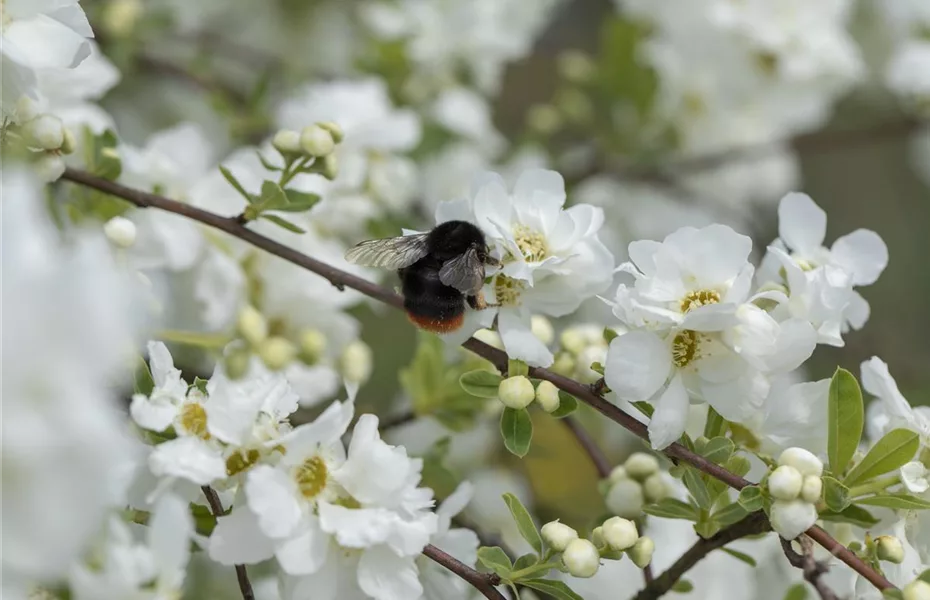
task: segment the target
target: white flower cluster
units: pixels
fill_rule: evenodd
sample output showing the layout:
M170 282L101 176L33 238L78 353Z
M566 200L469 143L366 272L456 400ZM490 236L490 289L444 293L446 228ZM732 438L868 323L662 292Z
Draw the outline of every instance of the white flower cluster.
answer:
M778 466L768 475L767 484L769 492L774 500L770 515L772 526L782 537L789 540L795 538L814 524L818 517L816 504L820 499L823 485L821 477L823 472L823 463L812 453L802 448L793 447L785 450L778 459Z
M580 538L576 530L556 520L545 524L540 531L543 538L551 549L561 553L561 561L570 575L579 578L589 578L594 576L599 570L602 553L626 553L637 567L643 568L650 564L655 547L653 541L648 537L639 535L635 522L615 516L606 520L592 531L591 540ZM610 558L623 558L621 554Z
M930 26L930 10L922 0L889 0L885 2L874 3L876 8L886 22L893 45L890 56L884 68L884 79L887 86L902 99L904 103L919 114L930 115L930 40L927 39L926 32Z
M488 173L475 179L470 196L440 204L436 212L437 223L453 220L469 221L481 228L488 243L500 258L502 267L483 288L485 296L495 307L468 315L473 325L463 327L461 334L471 336L479 324L488 327L495 318L503 345L511 358L522 360L533 366L550 366L554 358L550 350L532 331L531 316L535 314L557 317L569 314L578 308L582 301L602 292L610 285L613 275L613 257L597 237L603 222L603 210L582 203L564 209L566 198L563 177L552 170L531 169L523 172L511 191L498 174Z
M660 471L660 464L655 456L641 452L637 452L630 455L624 463L614 468L609 476L605 502L609 510L615 515L629 519L636 519L642 517L645 503L656 503L672 494L672 486L667 473Z
M803 194L788 194L779 205L780 240L773 244L758 274L748 260L752 241L723 225L680 229L660 242L642 241L629 244L630 261L618 269L633 276L633 285L620 284L613 304L613 312L630 331L611 341L606 363L605 382L624 401L649 401L655 409L649 424L650 441L658 450L677 440L685 429L691 399L706 402L727 420L739 423L752 419L771 391L771 378L795 369L808 359L817 343L843 345L841 334L850 326L861 327L868 317L868 303L852 288L873 283L887 264L887 249L876 233L862 229L839 239L830 250L822 246L826 225L825 213Z

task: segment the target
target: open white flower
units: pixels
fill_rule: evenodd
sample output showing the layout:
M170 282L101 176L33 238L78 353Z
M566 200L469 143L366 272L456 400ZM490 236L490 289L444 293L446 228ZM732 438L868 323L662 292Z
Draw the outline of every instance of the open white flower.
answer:
M874 356L860 366L862 387L878 399L868 405L868 425L870 438L876 441L889 431L896 428L904 428L916 432L920 437L921 448L930 448L930 407L922 406L912 407L899 390L895 380L890 374L887 364L879 358Z
M534 366L548 366L554 360L551 352L531 331L531 315L563 316L577 309L582 301L604 290L612 280L613 257L596 236L603 223L603 210L587 205L578 205L563 209L566 200L563 177L554 171L531 169L523 172L511 192L498 174L487 173L475 179L470 197L441 203L436 212L437 223L453 220L471 221L482 229L489 244L496 249L503 265L501 270L484 289L488 301L500 304L499 308L482 311L477 320L489 322L496 314L498 328L505 348L511 357L521 359ZM470 335L475 329L464 328L462 333Z
M914 494L922 494L930 488L930 470L919 461L912 461L901 467L900 472L901 480L908 491Z
M475 566L477 559L477 550L480 544L477 534L469 529L451 527L451 520L464 509L471 499L473 492L471 484L463 481L456 490L441 503L436 512L438 522L436 531L431 538L432 543L468 566ZM417 558L417 563L423 588L423 599L428 600L466 600L472 597L473 589L469 584L432 560L422 556Z

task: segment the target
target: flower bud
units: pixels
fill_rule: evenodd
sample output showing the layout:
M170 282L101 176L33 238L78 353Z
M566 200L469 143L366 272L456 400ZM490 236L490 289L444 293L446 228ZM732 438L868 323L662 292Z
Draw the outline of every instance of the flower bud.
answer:
M797 498L801 491L804 479L796 468L787 465L783 465L776 468L770 475L768 481L768 488L771 494L775 499L782 500L793 500Z
M548 381L541 381L536 389L536 400L544 411L551 413L557 410L560 405L559 390L555 385Z
M63 139L60 151L62 154L69 155L75 151L76 147L76 140L74 135L69 128L63 128Z
M24 134L28 144L32 147L40 148L44 150L57 150L62 146L64 139L64 127L61 119L53 115L47 114L43 114L26 123L24 130Z
M930 600L930 584L919 579L912 582L903 588L903 594L904 600Z
M653 455L642 452L637 452L630 455L624 463L627 473L632 478L641 481L645 479L649 476L659 471L659 460Z
M300 352L299 359L308 365L316 364L324 354L327 344L327 340L325 336L321 331L314 329L308 329L300 332L299 337Z
M224 369L225 373L229 379L234 380L242 378L249 370L251 359L251 352L242 345L226 352L224 359Z
M876 554L879 560L890 562L896 564L900 564L904 558L904 551L902 543L897 537L889 535L883 535L876 538L874 541L876 545Z
M664 475L660 472L652 474L644 481L642 485L646 500L651 503L656 503L668 497L671 493L671 489Z
M479 329L472 335L477 339L491 346L500 350L504 349L500 336L497 332L490 329L483 329Z
M499 386L498 395L502 403L509 408L518 409L526 408L535 398L535 390L532 384L528 378L524 376L514 376L503 380Z
M129 248L135 243L137 231L134 223L123 217L117 216L112 218L104 224L103 229L106 236L113 244L121 248Z
M33 167L38 177L44 182L50 183L59 179L64 174L65 168L65 164L60 155L48 153L43 155L33 163Z
M567 352L560 352L556 357L554 363L549 369L556 373L567 377L574 375L575 365L575 360L571 354Z
M297 352L296 347L288 340L282 337L276 336L265 339L258 347L258 354L261 359L268 368L273 371L278 371L289 365L295 357Z
M631 479L624 479L613 484L608 492L605 502L610 512L618 516L630 519L638 518L642 513L644 498L642 487L639 483Z
M35 118L39 115L39 106L35 100L23 94L15 104L15 115L17 123L25 123Z
M237 319L237 328L241 336L252 345L257 346L268 337L268 325L266 320L260 311L250 305L245 305L239 312Z
M591 540L595 545L597 547L601 548L607 545L603 535L603 526L598 526L592 530L591 535Z
M799 499L787 501L777 499L772 505L770 513L770 519L773 529L786 540L793 540L813 525L817 519L818 515L814 505Z
M598 571L600 557L597 549L593 543L585 539L575 539L568 544L562 554L562 560L571 575L575 577L584 578L592 577Z
M361 341L356 340L348 344L344 350L340 359L340 365L343 376L346 380L352 383L362 383L366 381L370 378L373 366L371 349L368 345Z
M560 113L553 104L538 104L531 106L527 114L527 125L538 134L547 135L555 132L563 125Z
M578 83L582 83L590 80L596 71L596 66L590 57L585 53L581 51L572 49L562 52L557 58L557 62L558 70L561 76L570 81Z
M640 537L633 546L633 547L626 552L636 566L641 569L650 564L655 548L653 540L648 537Z
M335 147L334 139L330 133L318 125L311 125L306 127L301 131L299 141L301 149L310 156L317 157L323 157L332 153Z
M611 483L615 483L621 480L628 479L630 478L626 470L625 466L619 465L614 467L608 477L608 478Z
M803 500L810 503L817 503L820 498L822 490L822 478L813 475L804 477L800 495Z
M330 121L318 122L317 125L330 133L333 140L336 144L340 143L344 138L344 133L340 126L337 123Z
M322 175L329 180L335 180L339 171L339 165L338 160L335 154L328 154L323 160L323 168Z
M574 355L580 354L588 344L588 339L580 327L569 327L562 332L560 336L560 343L563 349Z
M594 383L603 376L590 367L596 362L602 365L606 362L607 350L607 346L597 345L590 345L585 348L577 355L576 370L576 378L583 383Z
M605 540L610 547L616 550L622 551L632 547L639 540L639 535L636 526L632 521L616 516L605 521L602 526L602 534Z
M276 132L273 138L272 143L273 147L282 154L296 154L302 152L301 141L301 134L293 130L283 129Z
M139 19L144 14L144 8L141 0L114 0L106 4L103 15L103 24L107 32L116 37L127 37L132 33Z
M823 472L823 462L812 453L804 449L796 447L792 447L783 451L778 460L778 465L786 465L794 467L803 476L821 476Z
M553 549L560 552L565 550L569 543L578 538L577 531L570 527L556 520L545 524L541 529L541 535L548 545Z
M535 337L541 341L545 346L551 344L554 339L554 330L550 321L545 317L541 315L533 315L531 318L531 331Z

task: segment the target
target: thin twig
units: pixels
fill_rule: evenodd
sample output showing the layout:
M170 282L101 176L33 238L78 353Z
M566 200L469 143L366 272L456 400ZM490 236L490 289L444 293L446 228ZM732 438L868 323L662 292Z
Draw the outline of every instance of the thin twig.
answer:
M452 572L468 583L490 600L507 600L504 596L496 590L495 586L500 584L500 577L493 573L489 574L480 573L452 556L429 543L421 552L429 558Z
M613 467L610 462L591 435L585 430L577 420L572 417L566 417L561 419L565 425L571 432L590 458L601 478L605 478L609 476Z
M235 568L239 587L242 594L243 600L255 600L255 596L249 579L245 565L237 564ZM214 516L218 518L225 513L218 495L212 487L208 486L202 486L202 490L207 499Z
M802 570L804 578L815 588L822 600L839 600L837 594L824 582L823 577L829 570L829 565L827 561L818 561L814 560L812 541L808 536L802 535L797 539L802 549L802 554L797 553L791 545L791 541L779 538L785 555L792 566Z
M402 298L390 290L312 258L249 229L229 217L225 217L163 197L133 189L73 168L66 168L63 178L124 199L140 207L153 207L187 217L225 232L325 278L335 286L349 287L396 308L402 308ZM557 387L584 402L637 436L648 441L647 426L592 391L589 386L542 368L529 369L530 376L549 381ZM871 568L858 557L818 527L814 526L806 533L880 590L894 587L885 577ZM662 451L670 458L682 461L738 490L752 484L749 481L689 450L679 443L673 443ZM470 338L462 346L488 360L502 371L506 370L508 358L505 353L475 338Z
M635 600L653 600L659 598L671 590L683 575L712 551L722 548L727 544L738 539L768 531L770 526L765 514L761 512L751 514L740 521L721 530L709 538L701 538L696 542L665 571L658 576L636 595Z
M140 68L150 72L170 77L189 84L204 91L211 93L217 93L227 98L237 107L245 107L248 103L248 99L244 93L224 82L213 77L200 74L169 61L147 54L141 54L136 58L136 62Z
M414 421L419 417L411 410L395 415L386 417L380 420L379 430L385 431L406 425Z

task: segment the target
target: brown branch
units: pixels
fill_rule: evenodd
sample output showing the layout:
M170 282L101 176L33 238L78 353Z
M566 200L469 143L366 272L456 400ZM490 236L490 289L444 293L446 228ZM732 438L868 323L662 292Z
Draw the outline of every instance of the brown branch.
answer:
M136 63L140 68L156 74L170 77L189 84L201 90L211 93L217 93L227 98L237 107L241 108L247 106L248 102L246 95L239 90L220 80L210 76L202 75L169 61L153 56L141 53L136 59Z
M727 544L741 538L762 533L770 529L770 525L764 513L757 512L751 514L740 521L721 530L709 538L701 538L696 542L664 572L647 584L645 588L638 593L634 600L653 600L659 598L671 590L683 575L711 552L724 547Z
M244 600L255 600L255 596L249 579L245 565L237 564L235 568L239 587ZM218 495L212 487L208 486L202 486L202 491L206 497L213 515L218 518L225 513Z
M452 572L471 585L489 600L507 600L504 596L493 587L500 584L500 577L495 574L485 574L477 571L438 548L430 544L423 549L422 553L429 558Z
M379 430L384 431L403 426L416 420L418 417L412 410L395 415L386 417L380 420Z
M785 555L792 566L802 570L804 578L815 588L822 600L838 600L838 596L826 583L822 578L829 570L829 564L825 561L821 562L814 559L811 539L807 535L802 535L797 539L802 549L802 554L797 553L791 545L791 541L779 538Z
M562 419L564 424L570 431L590 458L601 478L607 478L613 469L611 463L590 434L581 425L577 420L571 417L566 417Z
M222 216L163 197L133 189L72 168L66 168L63 178L124 199L142 208L154 207L186 217L225 232L325 278L338 288L349 287L396 308L402 308L402 298L388 289L333 267L259 234L236 222L234 218ZM592 391L589 386L542 368L531 367L529 371L530 376L549 381L562 390L574 396L639 437L648 441L647 426ZM858 557L818 527L814 526L806 533L880 590L894 587L884 576L869 567ZM670 459L682 461L738 490L752 483L678 444L673 443L662 451ZM503 372L507 369L508 358L505 353L475 338L469 338L462 346L488 360Z

